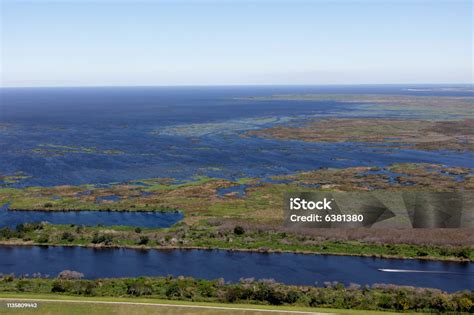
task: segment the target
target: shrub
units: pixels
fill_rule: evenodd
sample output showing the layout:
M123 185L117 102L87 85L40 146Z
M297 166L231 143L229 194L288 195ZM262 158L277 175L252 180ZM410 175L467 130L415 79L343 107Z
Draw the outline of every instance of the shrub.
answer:
M30 232L35 230L39 230L43 229L43 224L41 223L21 223L16 226L16 231L19 233L25 233Z
M286 302L290 304L294 304L300 297L300 295L297 291L291 290L287 292L286 298Z
M113 242L113 236L109 234L101 234L99 235L96 231L96 234L95 232L91 241L92 243L97 244L103 243L105 245L111 245Z
M19 280L16 284L16 290L20 292L30 291L32 283L30 281L24 280Z
M48 243L49 241L49 236L46 234L42 234L38 239L38 243Z
M139 227L136 227L134 231L136 232L134 233L141 233L142 231L143 230Z
M417 252L417 256L419 257L423 257L428 256L428 253L427 252L422 250L418 250Z
M15 228L18 233L21 233L26 231L26 229L27 229L25 224L21 223L15 226L17 227Z
M462 248L457 251L456 250L455 256L460 258L464 258L466 259L470 258L470 249L468 248Z
M144 281L144 279L136 279L138 280L132 282L128 284L127 289L127 293L131 295L138 296L147 295L151 295L152 293L152 288L150 284Z
M69 280L76 280L81 279L84 275L85 274L76 271L66 270L62 270L58 275L58 279Z
M215 295L216 294L216 290L211 282L205 281L200 281L198 291L201 296L206 297L211 297Z
M13 274L9 274L7 275L3 275L3 279L1 279L5 282L13 282L15 279L15 275Z
M271 289L268 293L267 299L266 299L270 304L275 305L282 305L286 298L285 294L281 291L276 289Z
M229 287L225 292L223 298L225 302L229 302L231 303L236 301L239 299L241 291L239 287Z
M234 229L234 234L237 235L242 235L246 232L245 231L243 227L238 225L239 226L235 226Z
M182 291L177 281L175 281L169 285L165 293L168 298L174 298L181 297L182 295Z
M62 281L54 281L52 285L51 292L56 293L61 293L66 292L66 289Z
M61 238L62 240L66 240L69 242L75 241L73 240L75 239L73 234L69 232L68 233L67 231L62 233Z
M146 236L141 236L138 242L136 243L139 245L145 245L149 243L149 238Z
M14 235L14 231L7 227L4 227L0 229L0 237L3 238L8 239L13 237Z
M460 311L465 312L470 312L474 311L474 302L468 298L467 297L463 297L458 300L458 304Z

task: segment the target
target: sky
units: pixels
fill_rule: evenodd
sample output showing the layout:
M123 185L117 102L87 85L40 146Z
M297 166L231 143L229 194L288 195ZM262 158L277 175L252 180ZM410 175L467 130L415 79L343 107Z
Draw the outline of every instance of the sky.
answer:
M159 1L65 0L47 1L0 0L0 65L1 69L0 86L8 87L27 86L226 85L282 84L287 85L360 84L473 83L473 6L471 1L413 0L372 0L321 0L307 1L289 0L231 1L179 0Z

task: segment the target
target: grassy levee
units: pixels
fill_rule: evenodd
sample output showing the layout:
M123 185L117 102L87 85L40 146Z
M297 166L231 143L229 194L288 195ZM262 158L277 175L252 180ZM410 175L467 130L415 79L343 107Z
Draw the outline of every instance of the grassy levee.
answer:
M176 301L148 298L120 298L98 297L86 297L64 296L52 294L20 294L0 293L0 310L1 314L38 314L42 315L56 314L81 315L85 314L94 315L106 315L110 314L137 315L159 314L176 315L192 314L215 315L219 314L234 315L259 315L310 314L365 314L372 315L385 314L387 315L399 313L382 311L355 310L317 308L286 306L277 306L215 303ZM11 303L14 302L35 302L38 304L37 308L24 309L10 308L6 308L6 303ZM414 314L416 313L405 313L403 314Z
M420 259L455 261L474 261L474 249L467 243L474 233L468 229L418 230L389 230L371 229L347 230L341 229L327 230L292 231L276 227L262 225L258 226L244 221L227 221L216 227L213 222L202 222L198 225L188 225L182 222L171 228L155 229L127 227L87 227L71 225L25 224L14 230L0 229L0 245L30 245L108 247L115 247L149 249L216 249L263 252L292 252L312 254L327 254ZM411 242L418 237L419 242L427 240L432 242L436 239L448 241L456 237L459 244L435 244ZM238 234L235 230L236 226L241 229Z

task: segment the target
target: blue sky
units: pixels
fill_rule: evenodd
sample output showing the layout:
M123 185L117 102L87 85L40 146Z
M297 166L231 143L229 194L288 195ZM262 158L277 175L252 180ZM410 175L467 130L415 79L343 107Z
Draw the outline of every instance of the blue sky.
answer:
M0 83L4 86L199 85L275 84L472 83L472 1L405 1L401 0L383 1L351 0L303 1L264 0L258 1L150 1L75 0L39 1L1 0L1 60L2 73Z

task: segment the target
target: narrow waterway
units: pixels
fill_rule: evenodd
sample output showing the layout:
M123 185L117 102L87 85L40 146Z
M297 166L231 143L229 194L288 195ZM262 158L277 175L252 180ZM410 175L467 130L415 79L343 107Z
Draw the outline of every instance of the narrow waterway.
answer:
M71 224L89 226L94 226L98 225L107 226L129 226L155 228L162 228L172 226L183 218L183 213L179 212L154 212L110 211L17 211L8 210L7 204L0 207L0 228L5 227L15 228L19 224L23 223L42 222L47 222L53 224Z
M417 260L386 259L363 257L327 255L311 255L284 253L268 253L236 252L220 250L146 250L124 249L98 249L75 247L44 247L36 246L26 247L0 246L0 273L31 274L39 272L43 275L55 276L61 271L67 269L83 272L86 278L93 278L181 275L208 279L223 278L227 281L235 282L242 278L271 279L288 284L312 285L323 286L326 281L337 281L345 284L356 283L362 285L380 283L438 288L447 291L474 290L474 264Z

